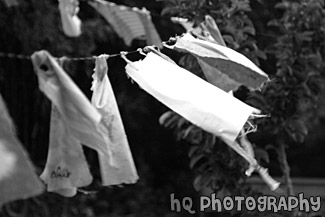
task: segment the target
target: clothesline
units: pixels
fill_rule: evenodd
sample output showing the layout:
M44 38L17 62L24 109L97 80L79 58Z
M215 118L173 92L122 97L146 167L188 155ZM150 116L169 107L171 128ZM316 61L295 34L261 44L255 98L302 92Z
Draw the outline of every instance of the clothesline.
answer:
M31 56L21 54L17 54L11 53L0 52L0 58L21 59L19 60L31 60ZM139 48L139 49L131 51L121 51L120 53L112 54L103 54L106 56L106 60L107 59L120 56L122 55L126 55L139 52L142 52L142 48ZM94 60L98 57L96 56L91 56L87 57L65 57L65 60L68 61L85 61ZM61 58L57 58L55 59L59 59Z
M155 49L159 50L155 45L151 45L151 46L148 45L142 48L138 48L137 50L129 51L120 51L119 53L111 54L102 54L100 55L104 55L106 59L117 57L124 56L129 54L138 53L145 55L147 53L151 51L159 55L160 52ZM1 52L0 50L0 58L20 59L21 60L31 60L31 56L29 55L11 53ZM55 59L60 59L64 57L65 61L86 61L95 60L99 56L94 55L93 56L83 57L65 57L67 56L59 57L55 57ZM166 41L161 42L162 45L176 42L176 38L179 36L174 36L176 37L171 37Z
M239 84L244 84L255 89L268 80L268 76L246 57L227 47L214 43L195 38L189 33L177 38L172 37L167 41L161 42L163 46L176 51L186 51L198 57L199 63L209 82L202 80L176 64L167 56L163 54L153 46L146 46L133 51L124 51L114 54L105 54L98 56L68 58L64 57L54 58L46 51L35 52L32 57L24 55L0 52L0 56L31 60L38 75L40 88L55 102L60 102L60 100L55 101L56 91L61 88L52 89L54 85L48 85L48 82L53 82L46 78L47 74L43 72L41 67L47 57L50 61L46 62L60 78L60 81L65 79L70 81L63 82L66 86L63 90L72 90L70 97L75 93L80 93L63 104L64 110L60 104L56 106L63 111L67 108L71 109L70 113L73 114L79 110L72 107L87 108L83 106L70 104L82 101L73 99L84 95L54 60L65 59L75 61L96 59L96 70L105 70L94 75L95 84L101 81L101 77L107 73L107 59L120 56L127 61L126 72L140 87L192 123L221 138L230 147L250 163L246 174L250 175L255 169L272 190L279 188L279 183L271 178L266 169L260 167L250 149L252 145L244 146L243 135L241 145L235 140L251 115L260 112L254 108L249 106L227 93L226 87L219 88L220 84L214 81L226 76L223 82L233 85L230 90L236 89ZM100 120L100 115L96 115L96 113L85 97L82 97L85 105L88 105L89 117L93 117L94 123L90 123L89 126L96 126L96 120ZM130 62L125 55L137 52L146 56L142 61ZM218 68L224 72L238 71L246 75L240 81L235 75L230 79L231 73L223 77ZM80 144L104 144L106 140L100 137L100 142L80 142ZM88 137L83 135L89 130L85 130L76 134L86 141ZM111 151L96 146L98 150L111 156ZM84 126L84 124L75 122L74 126ZM79 117L79 115L67 115L63 117ZM209 96L203 101L201 96ZM224 107L219 107L221 101ZM154 68L155 76L151 73ZM214 101L209 99L219 99ZM191 106L183 106L183 104Z

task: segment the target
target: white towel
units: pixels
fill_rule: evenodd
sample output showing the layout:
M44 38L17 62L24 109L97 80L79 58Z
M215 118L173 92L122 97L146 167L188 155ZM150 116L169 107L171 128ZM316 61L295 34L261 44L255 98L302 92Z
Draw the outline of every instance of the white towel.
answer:
M38 76L39 86L40 90L52 101L52 115L51 140L49 158L47 164L47 168L44 172L42 178L48 182L48 190L53 191L60 192L66 196L73 196L77 187L84 186L91 182L91 178L82 151L80 144L87 145L109 159L110 153L107 147L107 140L103 132L103 127L101 124L102 117L86 97L72 80L47 51L40 51L33 54L32 58L34 69ZM66 181L58 181L59 185L50 177L56 173L60 176L66 176L66 174L71 173L69 177ZM62 150L64 145L65 150Z

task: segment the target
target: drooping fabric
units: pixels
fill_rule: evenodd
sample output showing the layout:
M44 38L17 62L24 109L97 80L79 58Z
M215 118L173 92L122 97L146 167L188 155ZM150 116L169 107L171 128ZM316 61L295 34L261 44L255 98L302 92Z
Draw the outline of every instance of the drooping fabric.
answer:
M141 21L139 17L136 12L127 10L128 9L121 10L120 6L116 5L116 4L100 0L94 2L88 2L91 6L95 8L106 20L117 34L117 35L123 39L126 45L130 46L133 40L137 38L144 37L145 35L145 31Z
M19 141L16 137L15 132L14 125L10 117L4 102L0 95L0 157L1 161L0 168L0 207L5 203L16 200L21 199L26 199L30 197L36 196L42 193L44 189L44 187L40 180L39 180L35 170L26 152L23 148Z
M108 158L110 156L110 152L105 145L106 143L105 137L100 128L101 116L86 97L53 57L46 51L39 51L32 54L32 61L38 78L40 90L52 101L51 126L51 130L49 152L46 167L41 177L48 184L48 191L53 191L64 196L73 196L76 192L77 187L85 186L89 184L92 180L85 157L84 156L81 144L85 145L97 151Z
M113 185L117 185L125 183L129 184L134 183L138 180L138 177L136 169L128 143L116 100L109 80L107 74L108 66L104 55L97 57L93 76L93 82L91 90L93 91L92 100L91 100L94 107L99 111L103 118L102 123L104 131L104 135L106 135L108 143L106 144L111 151L111 159L103 155L99 155L99 159L101 171L102 183L104 186Z
M227 141L234 142L240 131L250 116L254 112L258 112L258 110L245 104L227 93L212 85L180 67L163 59L154 53L149 53L144 60L130 63L126 66L126 71L131 78L135 81L145 90L167 106L182 116L189 121L205 130L218 136Z
M97 151L106 156L110 156L109 151L106 146L106 142L105 137L102 133L100 122L101 122L102 117L96 109L92 106L90 102L82 92L51 55L46 51L37 51L32 56L32 60L34 67L34 69L38 77L39 88L53 103L59 112L65 124L68 128L70 133L82 144L87 146Z
M106 20L117 34L118 36L122 38L127 46L130 46L134 39L142 39L146 40L148 45L152 45L161 46L161 40L159 35L156 29L151 20L150 13L146 10L141 10L134 8L131 9L125 6L119 6L114 3L101 0L97 0L94 2L89 1L88 3L98 11Z
M172 46L164 45L167 47L178 51L191 53L197 58L204 74L209 82L227 92L232 90L236 90L240 85L244 85L252 89L258 89L262 84L268 80L268 76L251 61L243 55L227 47L214 43L194 38L189 34L185 34L184 36L177 38L176 44Z
M81 35L81 21L78 17L77 15L79 11L79 1L77 0L59 0L59 8L62 25L63 30L65 34L66 35L70 37L77 37Z
M92 176L90 173L80 142L71 134L69 128L65 124L63 119L56 107L52 105L51 115L49 147L47 160L45 168L40 177L47 185L47 191L57 193L67 197L71 197L75 195L78 187L88 186L92 181Z
M254 113L258 113L258 110L245 104L226 92L214 86L175 64L170 62L151 52L142 61L132 62L123 57L128 63L126 67L127 74L143 89L174 111L195 125L219 137L230 147L250 163L250 168L247 173L251 173L252 169L257 171L265 182L269 185L272 190L276 190L279 186L278 182L270 177L266 169L259 165L249 149L249 144L242 144L243 147L238 144L236 139L249 117ZM249 141L242 139L242 143Z

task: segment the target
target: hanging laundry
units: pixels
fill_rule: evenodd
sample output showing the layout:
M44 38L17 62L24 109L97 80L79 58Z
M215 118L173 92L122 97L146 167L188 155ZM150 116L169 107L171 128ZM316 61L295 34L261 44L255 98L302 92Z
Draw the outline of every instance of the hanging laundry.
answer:
M184 36L177 38L176 44L172 46L165 45L165 47L179 51L193 54L198 60L204 74L209 82L214 85L225 91L236 90L240 85L244 85L249 88L256 89L260 87L264 82L268 81L268 76L259 68L256 65L243 55L227 47L214 43L194 38L189 34L185 34Z
M155 45L159 48L162 48L162 42L160 37L152 21L150 13L147 9L143 8L142 10L137 10L138 14L143 25L145 30L145 35L147 44L150 45Z
M66 197L71 197L75 195L78 187L88 186L92 181L92 176L90 173L80 142L70 134L68 126L66 126L62 117L56 107L52 104L50 128L49 150L46 165L44 170L40 177L47 185L47 191L54 192Z
M99 1L91 2L87 2L98 11L106 20L117 34L119 36L122 38L127 46L130 46L133 40L137 38L144 37L145 33L144 27L139 17L136 12L125 9L121 10L120 6L114 4L106 1L98 0Z
M3 0L3 1L6 5L7 7L18 6L18 1L16 0Z
M102 126L100 125L102 117L98 111L94 108L86 97L72 80L47 51L37 51L32 56L32 60L34 67L34 69L38 77L39 85L40 90L50 99L59 112L64 123L72 136L77 139L80 143L93 149L106 156L110 156L110 150L108 150L106 145L107 143L106 139L102 132Z
M170 62L151 52L142 61L132 62L123 57L128 63L126 67L127 74L143 89L174 111L198 127L219 137L229 146L250 163L250 167L257 171L273 191L279 187L279 183L270 177L266 169L258 165L254 157L250 152L248 144L243 144L244 148L235 141L249 117L255 113L259 113L259 110L249 106L222 90L199 78L188 71Z
M149 53L144 60L136 62L129 62L126 67L126 71L131 78L139 84L142 88L153 96L189 121L205 130L218 136L225 140L232 142L236 139L239 133L250 116L255 112L260 112L256 109L249 106L216 87L201 79L184 69L163 59L154 53Z
M102 120L102 124L105 130L104 135L106 135L108 143L106 144L111 151L111 158L108 158L100 153L99 158L102 180L104 186L111 185L117 185L125 183L135 183L138 179L137 173L132 156L119 112L118 107L107 73L108 68L105 55L102 55L96 58L96 64L93 76L93 82L91 90L93 91L92 102L93 106L98 110L103 117Z
M0 157L1 161L0 168L0 207L5 203L16 200L21 199L26 199L40 194L43 192L44 186L38 178L34 168L27 154L20 143L16 137L15 132L14 125L10 117L4 102L0 95Z
M77 0L58 0L59 2L59 8L61 19L63 30L66 35L70 37L77 37L81 35L81 21L78 17L77 15L79 11L79 1Z
M143 39L147 40L147 44L152 45L161 46L161 40L151 20L150 13L146 10L132 9L124 6L120 6L113 3L101 0L97 0L94 2L89 1L88 3L102 15L111 26L118 36L122 38L127 46L130 46L134 39Z

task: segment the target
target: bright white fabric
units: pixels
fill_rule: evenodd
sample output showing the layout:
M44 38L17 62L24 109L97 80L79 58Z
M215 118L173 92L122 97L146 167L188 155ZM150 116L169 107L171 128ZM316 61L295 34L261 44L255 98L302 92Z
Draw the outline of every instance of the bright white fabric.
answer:
M69 130L69 131L80 143L89 147L99 152L104 155L109 156L109 151L106 146L105 136L102 134L100 122L102 117L98 111L92 106L90 102L82 92L51 55L46 51L37 51L32 56L32 60L34 67L34 69L38 77L39 87L42 92L50 99L57 109L62 117L64 123ZM47 67L47 70L42 69L41 65Z
M81 35L81 21L78 17L77 15L79 11L79 1L77 0L59 0L59 8L60 14L63 30L65 34L66 35L70 37L77 37Z
M163 59L154 53L149 53L144 60L131 63L130 61L126 67L126 73L146 91L152 95L164 104L189 121L205 130L218 136L228 143L233 143L249 117L254 112L259 112L254 108L249 106L216 87L203 80L184 69Z
M264 72L245 56L231 49L221 45L207 41L197 39L189 34L185 34L184 36L177 38L176 44L172 46L164 45L169 48L193 54L198 60L204 74L209 82L214 85L227 92L232 90L236 90L240 85L244 85L249 88L255 89L260 88L262 84L268 80L268 76Z
M51 115L50 130L49 147L47 161L43 172L40 177L47 185L47 191L57 193L67 197L75 196L77 188L89 185L92 181L92 176L90 173L80 142L72 136L69 129L65 124L59 112L53 104L52 106Z
M117 5L111 2L101 0L97 0L94 2L88 1L89 5L90 5L100 13L106 20L117 34L118 36L122 38L127 46L131 46L133 39L145 39L148 45L155 45L162 48L160 37L151 19L150 12L145 9L141 10L133 7L131 11L128 7Z
M126 183L135 183L138 179L137 173L124 129L123 125L115 98L114 93L107 75L108 68L105 56L99 56L96 60L96 65L94 69L92 91L93 91L92 102L93 106L97 109L102 116L102 123L107 142L106 144L111 153L109 158L99 154L99 159L101 170L102 181L103 185L116 185Z
M76 192L76 188L89 184L92 178L89 173L82 151L80 144L85 145L97 151L101 155L109 159L111 155L111 153L107 146L107 139L104 133L104 128L101 123L103 118L100 113L94 108L86 97L72 80L47 51L38 51L31 56L35 71L38 77L39 85L40 90L52 101L52 106L51 134L49 154L46 168L41 178L47 182L49 191L54 191L65 196L73 196ZM70 175L63 180L59 180L53 179L52 174L59 176L67 176L68 172Z

